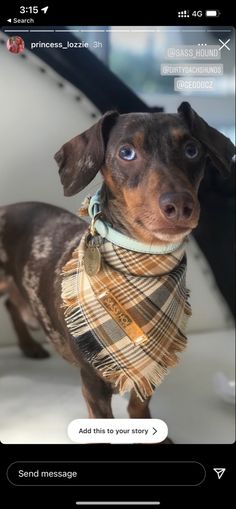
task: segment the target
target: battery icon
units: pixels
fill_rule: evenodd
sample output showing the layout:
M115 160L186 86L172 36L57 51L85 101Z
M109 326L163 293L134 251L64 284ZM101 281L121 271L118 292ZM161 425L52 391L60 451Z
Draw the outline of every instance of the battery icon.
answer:
M221 13L217 10L206 10L205 12L205 16L208 17L218 17L220 14Z

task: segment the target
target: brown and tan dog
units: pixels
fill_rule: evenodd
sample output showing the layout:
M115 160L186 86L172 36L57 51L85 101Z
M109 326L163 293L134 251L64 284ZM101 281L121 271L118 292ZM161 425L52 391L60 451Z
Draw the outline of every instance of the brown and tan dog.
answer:
M108 112L92 127L65 144L55 156L58 165L65 196L74 195L86 187L100 170L103 176L102 195L102 209L103 219L108 222L117 230L130 237L149 244L158 245L177 242L187 236L198 223L200 210L197 194L206 163L210 160L222 174L228 175L234 153L234 147L230 140L211 127L186 102L181 104L177 114L149 113L133 113L120 115L116 112ZM6 305L13 322L21 349L30 358L45 358L49 353L31 337L29 330L41 326L61 356L81 368L82 388L91 418L112 418L111 400L113 389L84 359L66 326L61 305L61 269L70 257L73 250L78 244L87 224L76 216L62 209L47 204L26 202L0 208L0 294L7 294ZM128 408L130 418L147 418L151 415L148 408L149 398L143 403L132 392Z

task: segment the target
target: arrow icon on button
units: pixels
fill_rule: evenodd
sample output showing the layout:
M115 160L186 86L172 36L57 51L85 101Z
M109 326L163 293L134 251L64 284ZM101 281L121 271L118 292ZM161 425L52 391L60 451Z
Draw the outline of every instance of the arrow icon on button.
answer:
M217 475L218 479L222 479L221 478L226 470L226 468L213 468L213 469Z
M157 428L156 430L153 426L154 433L153 431L153 435L155 435L157 432Z

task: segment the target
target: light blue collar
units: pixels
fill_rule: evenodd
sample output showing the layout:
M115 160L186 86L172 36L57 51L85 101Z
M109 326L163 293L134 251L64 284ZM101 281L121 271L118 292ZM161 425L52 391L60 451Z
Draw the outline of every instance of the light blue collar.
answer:
M106 222L104 222L100 219L96 219L94 223L94 227L98 234L103 238L116 245L131 251L154 254L165 254L173 252L181 246L183 242L178 243L174 243L161 246L151 246L142 242L136 240L121 233L114 229ZM88 209L89 216L94 219L97 214L101 211L101 190L98 190L95 195L91 197Z

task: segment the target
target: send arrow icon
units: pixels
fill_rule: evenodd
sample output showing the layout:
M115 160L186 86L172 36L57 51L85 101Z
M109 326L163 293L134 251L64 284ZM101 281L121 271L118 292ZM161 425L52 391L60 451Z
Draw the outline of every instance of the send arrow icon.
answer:
M222 479L221 478L226 470L226 468L213 468L213 469L217 475L218 479Z

